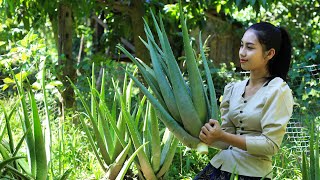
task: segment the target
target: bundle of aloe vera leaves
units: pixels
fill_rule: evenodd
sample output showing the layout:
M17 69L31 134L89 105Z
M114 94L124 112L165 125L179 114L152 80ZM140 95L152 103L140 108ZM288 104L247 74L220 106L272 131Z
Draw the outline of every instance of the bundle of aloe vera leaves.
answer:
M208 149L206 144L202 143L198 137L202 126L211 118L218 119L218 109L215 91L212 79L204 52L200 32L199 39L201 58L206 76L207 88L206 88L200 72L194 51L192 47L182 8L181 2L179 2L180 10L180 21L182 29L184 47L187 69L187 78L184 77L178 65L172 50L161 18L161 14L157 17L151 12L158 40L156 39L147 22L145 20L144 28L147 36L147 40L141 39L149 51L151 59L152 66L147 65L137 57L133 57L123 46L119 45L117 47L131 59L135 63L148 86L149 90L135 77L129 73L129 75L155 108L159 117L168 129L185 145L191 148L196 149L201 153L206 153Z

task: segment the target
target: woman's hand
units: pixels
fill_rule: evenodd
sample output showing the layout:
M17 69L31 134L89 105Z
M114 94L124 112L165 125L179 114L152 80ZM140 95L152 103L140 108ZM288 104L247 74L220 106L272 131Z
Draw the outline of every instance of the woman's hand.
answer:
M200 140L201 140L205 143L209 145L216 141L220 141L225 133L221 128L219 122L217 120L211 119L210 118L209 122L204 125L201 129L199 136Z

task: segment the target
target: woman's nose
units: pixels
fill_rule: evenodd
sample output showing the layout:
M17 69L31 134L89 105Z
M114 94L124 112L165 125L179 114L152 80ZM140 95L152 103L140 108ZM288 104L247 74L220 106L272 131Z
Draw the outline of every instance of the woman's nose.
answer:
M243 47L240 47L239 52L239 56L241 57L245 57L246 53L245 55L245 51Z

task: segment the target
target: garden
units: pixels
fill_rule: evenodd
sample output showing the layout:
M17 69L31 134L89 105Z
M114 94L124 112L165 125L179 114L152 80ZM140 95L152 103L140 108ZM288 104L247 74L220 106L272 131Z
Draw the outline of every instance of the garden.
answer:
M314 180L320 179L319 135L320 125L320 3L315 0L279 0L247 0L243 1L233 0L227 1L217 0L197 1L169 0L123 1L109 0L65 0L55 1L33 0L0 0L0 141L0 179L35 179L39 180L74 179L162 179L166 180L193 179L219 151L202 143L198 137L200 127L210 118L220 119L219 110L224 88L229 82L238 81L248 78L248 73L240 68L238 54L242 33L255 22L267 21L277 26L285 27L290 34L293 48L292 60L287 82L292 91L294 99L294 109L279 152L273 158L273 179ZM234 173L230 179L238 179L238 175Z

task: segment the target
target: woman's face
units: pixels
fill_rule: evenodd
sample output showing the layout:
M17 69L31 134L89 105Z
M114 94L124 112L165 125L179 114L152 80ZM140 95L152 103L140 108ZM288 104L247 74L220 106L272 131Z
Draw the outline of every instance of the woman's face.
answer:
M241 67L243 70L252 71L267 71L267 65L269 58L267 58L267 54L263 48L262 44L259 41L256 35L254 30L248 29L245 33L241 41L241 45L239 51L239 55Z

